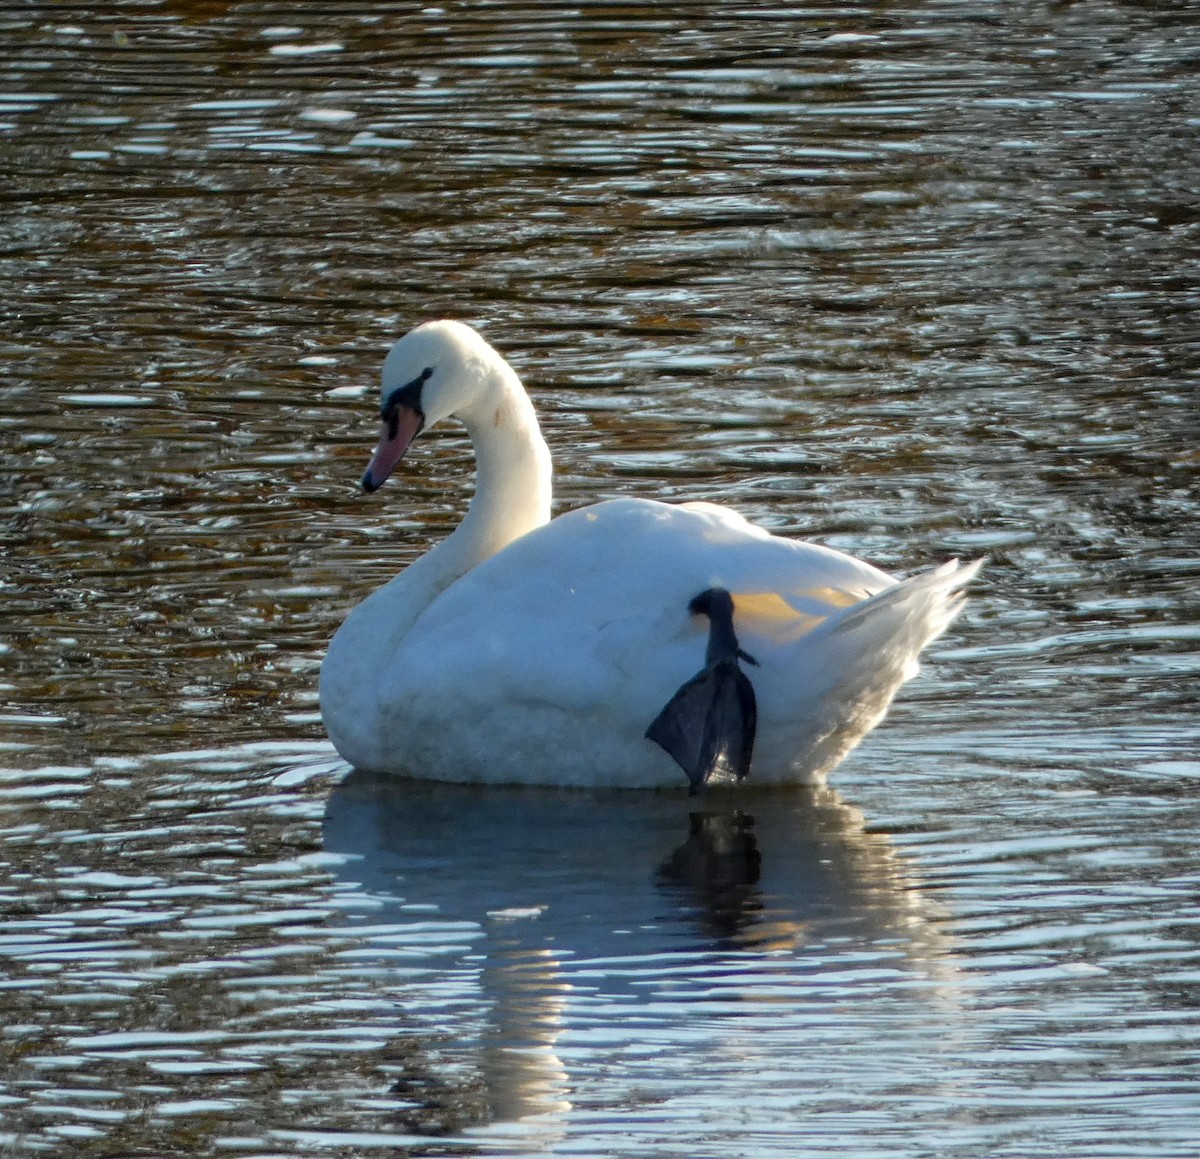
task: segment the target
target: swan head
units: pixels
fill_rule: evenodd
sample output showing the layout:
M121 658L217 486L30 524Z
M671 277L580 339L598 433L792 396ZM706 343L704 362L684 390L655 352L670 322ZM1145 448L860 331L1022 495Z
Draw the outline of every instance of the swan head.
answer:
M378 489L396 467L419 432L444 418L468 414L493 374L507 365L476 331L465 324L444 320L421 324L396 342L386 357L382 372L380 411L382 427L379 443L362 479L363 489L369 493Z

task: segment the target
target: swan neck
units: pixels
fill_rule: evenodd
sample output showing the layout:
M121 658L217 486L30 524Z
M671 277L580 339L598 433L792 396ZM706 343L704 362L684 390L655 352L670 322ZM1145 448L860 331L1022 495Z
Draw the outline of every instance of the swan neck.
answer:
M474 406L460 414L472 443L476 465L476 488L457 535L477 541L479 552L477 563L533 529L549 521L551 501L551 469L549 453L532 406L516 374L505 366Z

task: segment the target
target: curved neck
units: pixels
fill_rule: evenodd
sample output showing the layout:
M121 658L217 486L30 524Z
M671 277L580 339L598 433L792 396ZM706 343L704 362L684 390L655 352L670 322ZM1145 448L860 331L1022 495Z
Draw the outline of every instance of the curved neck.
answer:
M456 412L471 439L476 461L476 489L459 527L392 581L403 581L411 595L407 603L411 616L405 631L449 584L529 531L549 521L552 494L550 453L541 433L532 404L514 371L504 363L494 368L473 401Z
M532 405L515 373L506 365L496 373L492 389L482 393L477 402L459 413L471 440L476 460L476 489L462 522L452 536L471 542L478 556L469 566L479 563L531 530L549 521L552 490L550 456Z

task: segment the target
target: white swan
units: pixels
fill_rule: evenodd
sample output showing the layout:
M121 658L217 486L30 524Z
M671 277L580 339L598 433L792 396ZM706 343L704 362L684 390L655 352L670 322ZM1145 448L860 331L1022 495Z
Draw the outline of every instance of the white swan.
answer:
M530 401L513 369L470 326L442 320L419 326L394 345L382 367L382 437L362 482L369 493L383 483L422 428L453 415L464 423L476 454L478 486L457 530L354 609L332 639L319 679L324 724L340 755L359 769L458 782L654 787L686 784L670 755L645 735L666 704L718 663L731 670L748 653L758 724L749 780L756 784L819 780L881 720L899 686L916 673L918 653L947 627L962 605L960 589L980 566L951 563L901 582L866 563L824 547L772 536L727 508L705 503L670 504L638 499L609 500L550 519L551 463ZM709 588L732 592L735 628L706 605L711 624L689 605ZM737 779L737 760L727 751L711 779ZM671 723L675 731L689 727L686 714ZM725 737L726 751L743 740Z

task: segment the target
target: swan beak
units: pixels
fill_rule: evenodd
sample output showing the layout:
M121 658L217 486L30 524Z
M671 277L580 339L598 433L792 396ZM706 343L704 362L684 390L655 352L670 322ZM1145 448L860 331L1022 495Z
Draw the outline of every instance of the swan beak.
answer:
M373 493L386 481L404 455L424 424L424 417L420 412L401 405L395 410L393 419L384 422L379 443L362 478L362 489L368 493Z

